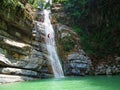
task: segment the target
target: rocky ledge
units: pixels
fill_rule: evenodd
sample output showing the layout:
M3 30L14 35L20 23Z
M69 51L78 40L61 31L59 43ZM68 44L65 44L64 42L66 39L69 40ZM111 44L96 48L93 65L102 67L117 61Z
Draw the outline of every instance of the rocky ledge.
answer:
M72 76L70 75L79 76L87 75L91 74L91 68L92 66L91 59L89 58L81 47L80 44L80 40L76 33L69 27L65 25L59 24L55 24L55 28L54 26L56 33L56 39L58 50L61 60L61 62L62 62L65 75L67 75Z
M13 82L17 81L21 81L37 79L50 77L54 77L53 76L49 71L52 69L47 67L51 67L48 61L48 56L46 50L45 43L39 43L43 41L36 41L32 34L32 30L34 26L34 22L35 15L36 13L34 9L27 1L28 0L2 0L0 3L1 8L0 11L0 74L1 72L0 79L0 83ZM44 37L44 36L42 32L41 33L37 32ZM42 31L41 28L40 31Z

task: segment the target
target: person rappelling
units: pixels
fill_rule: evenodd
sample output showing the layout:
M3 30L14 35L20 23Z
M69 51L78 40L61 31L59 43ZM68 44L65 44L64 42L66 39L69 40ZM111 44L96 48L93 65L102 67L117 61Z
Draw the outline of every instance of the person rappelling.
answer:
M48 34L48 38L50 38L50 34Z
M49 32L47 35L47 43L51 45L56 45L54 43L54 39L53 34L52 36Z

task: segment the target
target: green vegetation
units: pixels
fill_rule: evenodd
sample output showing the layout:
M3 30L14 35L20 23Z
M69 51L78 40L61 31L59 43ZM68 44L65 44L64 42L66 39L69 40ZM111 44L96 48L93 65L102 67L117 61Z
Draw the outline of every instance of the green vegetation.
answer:
M29 2L32 6L33 4L33 7L37 8L39 6L40 9L46 8L50 6L50 3L45 4L44 2L46 1L43 0L29 0Z
M64 3L69 0L53 0L54 3Z
M23 9L23 5L17 0L1 0L0 4L1 8L2 9L6 8L7 9L15 9L16 6L21 6Z
M110 55L113 56L119 56L120 54L120 0L53 0L54 3L62 3L64 7L64 10L68 17L70 17L69 25L73 27L73 31L74 29L78 34L81 40L81 42L82 46L87 53L87 54L91 56L103 58ZM15 14L15 15L19 17L19 16L24 17L24 5L18 2L22 0L1 0L0 4L1 8L0 12L4 11L11 12ZM48 2L45 6L44 4L44 0L29 0L28 2L32 5L37 8L38 4L42 9L43 7L48 8L46 7L50 5L49 4ZM73 41L70 41L69 38L64 39L65 43L63 45L65 51L69 51L74 45ZM69 45L65 44L68 43L69 43ZM4 9L5 7L6 9L6 10Z
M28 7L30 11L31 7L28 3L28 2L25 1L27 0L23 1L25 0L1 0L0 5L1 7L0 12L0 16L3 20L4 21L5 19L5 25L7 21L8 22L14 22L20 25L23 24L24 27L24 23L26 25L30 25L27 23L29 22L30 24L31 22L31 28L32 26L32 14L31 16L28 10L27 12ZM10 30L7 32L12 32ZM25 21L29 21L27 22Z
M44 0L31 0L29 1L36 9L38 6L38 5L42 8L43 8Z
M34 4L35 0L29 0L30 5L31 4Z
M65 2L63 3L65 11L67 14L71 19L69 25L73 27L73 28L78 34L81 40L81 42L82 46L87 53L88 54L91 56L102 58L104 58L108 56L119 56L120 54L120 1L118 0L67 0L62 2ZM57 1L59 0L55 0Z
M69 0L65 1L64 5L65 3L65 11L66 11L69 16L70 14L70 18L71 17L73 22L78 23L80 19L82 16L86 16L88 13L88 8L86 8L86 4L88 3L88 0Z
M86 52L88 55L97 57L102 58L103 58L108 55L116 55L118 54L119 56L120 50L120 49L115 46L120 44L119 43L119 42L116 41L120 39L116 37L118 36L113 36L109 30L103 31L102 30L100 31L96 30L92 32L94 33L90 34L86 33L86 32L78 27L73 27L74 30L78 33L82 43L81 43L83 48Z
M1 8L0 11L2 15L4 12L9 13L11 12L12 15L16 15L18 18L20 16L22 19L24 16L24 9L25 9L23 4L18 1L20 0L2 0L0 3ZM4 10L4 11L3 12L3 10Z
M64 37L60 42L62 43L63 50L67 52L71 51L74 46L76 43L74 40L73 41L69 35L68 37Z

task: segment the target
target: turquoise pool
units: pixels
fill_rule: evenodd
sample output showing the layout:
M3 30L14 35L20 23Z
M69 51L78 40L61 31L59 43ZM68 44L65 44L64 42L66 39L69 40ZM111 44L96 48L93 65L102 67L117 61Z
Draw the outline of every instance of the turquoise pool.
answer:
M40 80L25 82L20 82L5 84L0 85L0 90L120 90L120 76L88 76L84 77L69 77L58 79L48 79Z

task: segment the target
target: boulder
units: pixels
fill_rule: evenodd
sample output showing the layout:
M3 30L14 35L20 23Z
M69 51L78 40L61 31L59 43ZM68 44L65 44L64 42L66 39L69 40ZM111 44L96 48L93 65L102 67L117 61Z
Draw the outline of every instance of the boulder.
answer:
M95 75L110 75L119 74L120 72L120 65L116 64L112 65L104 64L101 62L102 63L98 64L95 70Z
M0 72L3 74L8 74L8 75L12 74L17 75L28 76L35 77L39 77L39 74L37 72L30 70L21 69L13 68L0 68Z
M64 66L65 72L67 75L86 75L90 74L91 70L90 72L91 68L92 64L91 66L91 60L86 56L80 54L76 52L74 52L68 55L66 63L64 64L65 68Z
M37 78L28 77L24 76L10 75L8 75L0 74L0 84L8 83L12 82L16 82L20 81L18 82L23 81L36 80Z

